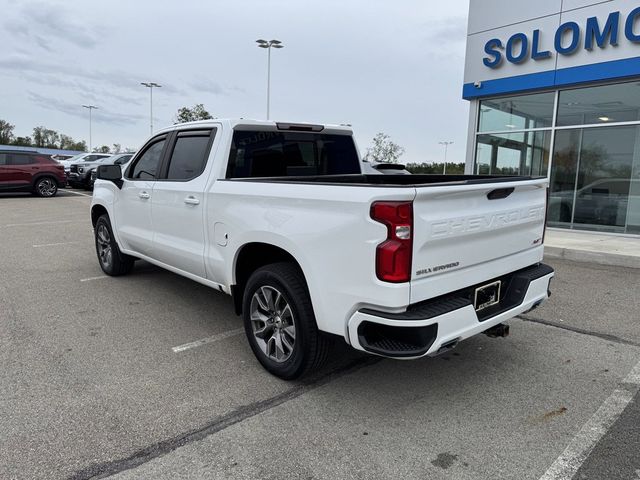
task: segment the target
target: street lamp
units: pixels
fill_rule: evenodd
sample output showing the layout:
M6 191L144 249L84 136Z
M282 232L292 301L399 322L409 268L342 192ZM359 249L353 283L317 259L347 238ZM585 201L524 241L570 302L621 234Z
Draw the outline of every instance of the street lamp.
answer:
M256 42L259 48L263 48L268 50L268 66L267 89L267 120L269 120L270 114L270 74L271 52L271 48L279 49L284 48L281 41L277 40L273 40L267 41L259 38Z
M440 145L444 145L445 148L444 163L443 175L446 175L447 158L448 146L454 143L453 141L446 141L442 142L439 142Z
M150 89L150 133L153 134L153 88L159 88L162 86L158 84L153 82L141 82L141 85L146 87Z
M94 109L98 109L98 107L93 105L82 105L83 108L87 108L89 111L89 127L90 132L89 139L89 152L92 152L92 110Z

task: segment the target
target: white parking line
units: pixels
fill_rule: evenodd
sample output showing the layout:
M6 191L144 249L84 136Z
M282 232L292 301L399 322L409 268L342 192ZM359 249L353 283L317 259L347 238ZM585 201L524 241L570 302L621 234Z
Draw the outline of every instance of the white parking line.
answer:
M97 280L109 278L109 276L104 275L102 276L93 277L82 279L81 278L80 282L85 282Z
M33 248L39 248L48 247L61 246L66 245L77 244L80 242L62 242L58 243L42 244L33 245Z
M23 223L7 224L0 226L0 228L5 227L31 226L52 225L58 224L75 223L87 223L87 220L62 220L58 221L49 221L39 222Z
M80 193L82 192L77 192L70 190L59 190L60 193L68 193L83 196L88 197L92 197L92 194Z
M174 347L172 349L174 353L178 353L187 350L195 348L218 341L224 339L238 335L244 332L244 328L240 328L238 329L232 330L215 335L189 343L182 345Z
M597 444L617 420L640 389L640 363L638 363L620 385L606 400L586 424L582 428L563 452L539 480L571 480Z

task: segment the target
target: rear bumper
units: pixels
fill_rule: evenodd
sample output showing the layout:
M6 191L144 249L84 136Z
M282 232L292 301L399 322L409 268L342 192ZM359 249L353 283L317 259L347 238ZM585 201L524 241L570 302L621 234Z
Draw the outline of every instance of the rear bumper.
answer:
M360 309L348 321L348 332L351 345L356 349L383 356L395 358L413 359L435 354L447 346L483 332L500 323L538 306L549 297L549 284L554 275L553 269L547 265L539 264L499 278L431 300L410 306L405 313L392 314L369 309ZM477 313L472 300L476 287L490 283L496 280L502 280L505 286L499 304Z

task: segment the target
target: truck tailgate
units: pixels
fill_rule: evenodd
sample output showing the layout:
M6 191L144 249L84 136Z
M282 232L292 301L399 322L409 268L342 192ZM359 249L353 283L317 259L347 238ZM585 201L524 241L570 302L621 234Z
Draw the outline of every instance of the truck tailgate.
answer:
M461 288L528 266L541 260L546 204L547 178L490 183L475 185L452 185L417 187L414 203L414 234L411 291L411 304L445 293L449 284Z

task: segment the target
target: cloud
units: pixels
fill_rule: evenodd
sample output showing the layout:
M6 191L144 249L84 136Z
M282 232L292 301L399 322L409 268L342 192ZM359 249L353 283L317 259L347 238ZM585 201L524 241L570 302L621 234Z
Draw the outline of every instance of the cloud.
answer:
M467 38L467 19L464 15L463 16L449 17L443 19L437 23L430 23L424 24L423 28L427 33L424 37L424 44L427 46L426 51L429 57L442 63L443 61L451 63L459 64L463 63L466 42Z
M91 49L97 44L98 38L96 34L96 29L91 29L77 21L69 11L60 5L54 5L42 2L30 2L22 6L20 16L9 19L5 23L5 27L15 33L31 39L39 46L47 51L51 51L50 40L43 42L43 38L63 41L84 49Z
M225 95L226 93L225 89L217 83L209 81L199 81L193 82L190 86L195 90L206 93L210 93L216 95Z
M111 98L117 99L125 103L141 104L141 100L119 94L113 92L114 87L119 89L128 90L132 92L141 93L143 88L140 84L140 78L145 78L131 72L116 70L88 70L77 67L70 69L61 68L60 65L43 62L26 55L14 55L4 58L0 58L0 70L12 75L27 79L34 83L45 85L53 85L71 88L75 92L92 93L104 100ZM163 94L176 95L184 95L183 91L169 85L163 84Z
M237 92L244 93L244 89L237 87L224 87L218 83L212 81L210 80L202 79L193 82L189 85L191 89L195 90L199 92L207 93L215 95L228 95L233 92Z
M69 102L58 98L46 97L34 92L28 91L29 99L34 103L46 109L64 113L77 117L86 117L87 113L80 103ZM92 117L93 121L110 124L118 126L122 126L133 125L146 118L145 116L139 115L116 113L101 109L93 110Z

